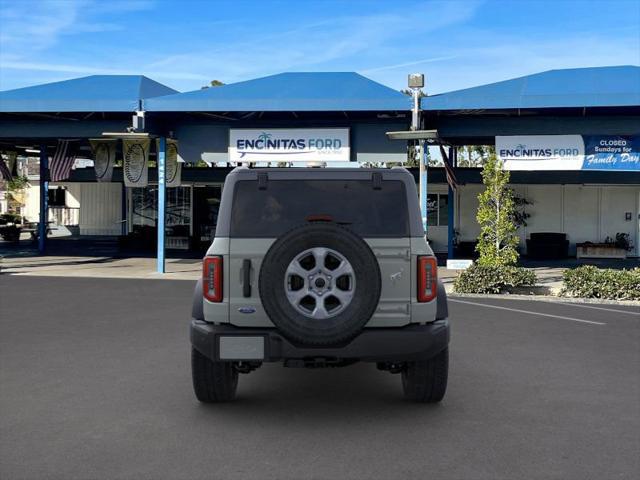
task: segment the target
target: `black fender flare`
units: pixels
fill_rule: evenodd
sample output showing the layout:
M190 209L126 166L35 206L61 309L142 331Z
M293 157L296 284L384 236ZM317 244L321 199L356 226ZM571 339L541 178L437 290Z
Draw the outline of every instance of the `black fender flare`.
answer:
M196 284L193 296L192 307L192 311L191 315L193 319L200 320L204 320L203 305L203 294L202 279L199 279Z
M438 279L437 288L437 305L436 320L439 320L448 318L448 305L447 296L444 284L440 279Z

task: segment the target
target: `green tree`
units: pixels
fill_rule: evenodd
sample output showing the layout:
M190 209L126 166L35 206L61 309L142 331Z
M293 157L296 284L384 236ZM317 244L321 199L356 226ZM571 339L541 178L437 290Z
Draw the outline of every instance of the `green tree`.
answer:
M479 253L478 264L484 266L506 266L516 264L519 256L517 248L519 242L516 232L518 227L513 220L515 213L515 204L512 190L507 186L510 178L510 173L502 168L502 162L498 160L495 154L490 154L484 164L482 175L485 190L478 196L479 205L476 217L481 229L476 249Z
M216 79L215 79L211 81L209 85L204 85L206 86L201 87L201 89L206 89L212 87L217 87L225 85L223 82Z
M495 146L475 145L469 145L465 146L458 147L458 167L481 167L490 155L495 155Z

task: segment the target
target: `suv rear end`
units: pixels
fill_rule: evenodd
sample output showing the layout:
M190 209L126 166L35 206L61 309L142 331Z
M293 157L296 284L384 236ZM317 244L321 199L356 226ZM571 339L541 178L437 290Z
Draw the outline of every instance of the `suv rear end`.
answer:
M194 381L197 398L204 401L230 400L235 394L238 373L247 373L265 362L282 361L285 366L315 367L348 365L357 361L375 362L380 369L402 374L406 397L424 401L440 401L446 387L449 330L445 291L437 282L437 264L423 233L414 178L404 169L257 169L237 168L227 178L222 197L215 238L203 262L203 277L195 293L191 329Z

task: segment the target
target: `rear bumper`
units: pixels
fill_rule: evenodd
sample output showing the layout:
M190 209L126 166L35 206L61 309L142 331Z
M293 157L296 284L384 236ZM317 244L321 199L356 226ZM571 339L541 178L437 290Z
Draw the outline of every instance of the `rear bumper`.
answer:
M292 343L280 334L276 329L235 327L230 325L216 325L192 318L190 330L191 344L202 354L215 361L239 361L243 360L273 362L284 360L302 359L357 360L375 362L398 362L429 358L441 352L449 344L450 330L448 319L443 319L424 325L411 325L399 328L367 328L349 343L342 346L320 347L299 346ZM254 341L264 340L263 349L254 349L251 358L242 358L242 353L237 357L229 358L228 344L233 342L225 341L225 353L221 359L220 350L220 338L249 337Z

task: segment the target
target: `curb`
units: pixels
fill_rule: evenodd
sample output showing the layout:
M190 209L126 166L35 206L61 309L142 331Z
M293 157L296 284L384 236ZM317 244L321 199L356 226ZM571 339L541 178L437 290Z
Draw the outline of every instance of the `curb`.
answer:
M447 292L447 295L452 298L478 298L503 299L519 300L538 301L556 303L568 303L587 304L608 305L631 306L636 306L640 307L640 301L626 300L615 300L592 298L561 297L548 295L534 295L512 294L463 294Z

